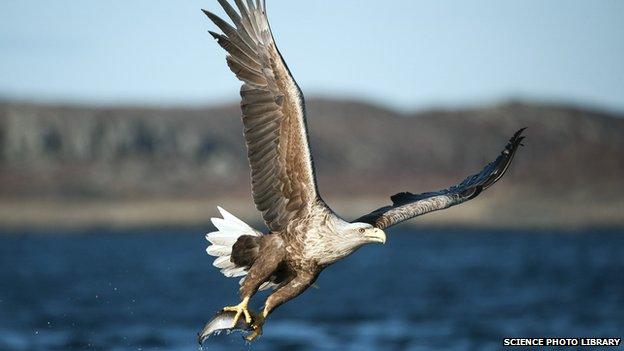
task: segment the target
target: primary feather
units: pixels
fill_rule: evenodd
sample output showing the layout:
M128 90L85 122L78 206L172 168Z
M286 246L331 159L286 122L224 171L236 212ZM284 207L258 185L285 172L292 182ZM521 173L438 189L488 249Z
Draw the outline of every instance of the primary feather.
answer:
M224 34L210 33L228 53L227 60L228 66L243 83L241 90L244 131L251 170L253 199L267 225L273 231L281 231L293 218L305 216L313 207L321 202L316 191L316 184L308 142L303 95L289 71L274 41L266 14L264 3L249 1L235 0L236 10L225 0L219 2L232 22L231 25L209 11L203 11Z

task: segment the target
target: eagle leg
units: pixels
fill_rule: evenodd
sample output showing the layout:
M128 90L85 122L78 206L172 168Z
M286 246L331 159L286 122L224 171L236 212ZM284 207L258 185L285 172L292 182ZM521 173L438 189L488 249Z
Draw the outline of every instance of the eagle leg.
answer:
M299 271L296 276L291 279L279 288L272 294L268 298L265 304L262 314L254 315L253 321L251 325L253 332L246 337L246 339L249 343L264 333L263 332L262 328L266 319L271 312L280 305L290 300L299 295L314 283L318 274Z
M295 276L286 283L281 286L272 294L267 299L263 310L263 314L265 318L276 308L286 302L298 296L314 283L314 282L318 276L318 271L307 271L300 269L298 269Z
M236 312L233 323L232 328L236 327L236 326L241 315L244 315L245 320L248 325L252 322L252 318L247 306L250 299L250 297L244 297L240 304L233 306L228 306L223 308L223 311L230 312Z
M259 249L260 253L251 266L239 291L242 301L239 305L226 307L222 310L227 311L236 312L233 325L235 327L242 314L244 315L246 323L251 325L253 329L253 333L248 338L249 341L253 340L262 334L262 326L268 313L266 310L261 314L253 313L253 318L247 307L250 299L264 282L269 281L271 277L279 267L285 255L285 251L282 239L278 235L270 234L262 237Z

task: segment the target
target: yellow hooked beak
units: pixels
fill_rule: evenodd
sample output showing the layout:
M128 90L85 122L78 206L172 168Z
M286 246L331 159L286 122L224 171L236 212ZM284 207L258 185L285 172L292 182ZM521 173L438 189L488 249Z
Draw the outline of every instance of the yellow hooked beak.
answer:
M366 237L370 242L374 242L378 243L385 244L386 240L386 235L384 231L382 230L377 228L373 228L366 233Z

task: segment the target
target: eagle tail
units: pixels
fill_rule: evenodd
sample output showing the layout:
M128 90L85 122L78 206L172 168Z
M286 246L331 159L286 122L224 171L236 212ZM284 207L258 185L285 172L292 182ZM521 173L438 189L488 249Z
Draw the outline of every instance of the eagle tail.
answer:
M210 243L206 250L209 255L216 257L213 265L221 270L226 277L239 277L247 274L247 267L242 267L235 264L232 259L232 248L241 236L259 237L263 234L259 231L254 229L227 211L220 207L218 209L223 218L212 218L211 221L218 230L207 234L206 238Z
M210 244L205 251L210 255L216 257L213 265L221 270L226 277L242 277L239 282L242 285L249 268L256 257L258 246L258 240L263 234L245 223L221 207L217 207L223 218L211 218L211 221L217 229L217 231L206 234L206 239ZM265 282L258 290L264 290L278 286L271 282Z

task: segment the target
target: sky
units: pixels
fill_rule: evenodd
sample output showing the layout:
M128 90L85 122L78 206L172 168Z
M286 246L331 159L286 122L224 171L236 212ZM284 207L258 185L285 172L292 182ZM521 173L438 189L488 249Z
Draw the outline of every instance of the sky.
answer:
M399 0L267 0L268 13L277 43L296 79L307 97L316 96L365 99L399 109L450 107L495 103L513 98L571 103L624 112L624 0L437 0L433 1ZM206 32L215 28L200 11L201 7L223 15L216 0L57 0L51 1L12 0L0 2L0 98L104 104L197 105L237 101L239 85L225 64L224 53Z

